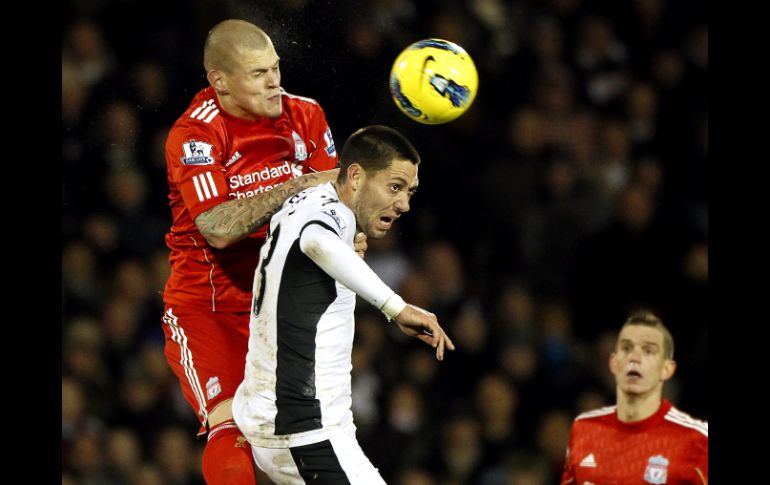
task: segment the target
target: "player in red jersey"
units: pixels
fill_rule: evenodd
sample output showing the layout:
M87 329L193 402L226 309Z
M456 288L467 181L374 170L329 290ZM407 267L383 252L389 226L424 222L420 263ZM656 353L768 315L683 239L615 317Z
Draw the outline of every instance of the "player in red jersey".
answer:
M650 312L636 312L630 316L621 329L615 351L610 357L610 368L616 379L617 405L580 414L573 423L561 485L689 484L708 485L708 423L693 418L672 406L670 402L662 398L663 383L674 375L675 367L673 356L673 340L670 333L660 320Z
M263 226L287 198L309 187L336 179L337 153L323 110L315 100L286 93L280 86L279 58L269 37L259 27L241 20L228 20L216 25L208 34L204 48L204 65L210 86L197 93L187 111L174 124L165 143L172 225L165 241L170 250L171 273L165 288L163 323L166 359L180 381L184 396L201 420L199 435L209 432L203 456L203 475L208 484L252 484L256 482L251 450L233 422L231 406L233 394L243 378L249 333L249 315L253 277L266 231ZM356 249L362 252L367 244L360 234Z

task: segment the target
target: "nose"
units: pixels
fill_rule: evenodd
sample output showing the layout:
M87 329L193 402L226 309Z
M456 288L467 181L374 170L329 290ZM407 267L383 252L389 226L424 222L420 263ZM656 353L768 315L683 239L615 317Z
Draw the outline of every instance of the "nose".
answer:
M271 69L267 73L267 83L270 88L276 87L280 87L280 71L275 70Z
M396 211L400 213L404 213L410 211L410 205L409 200L410 196L407 194L403 194L396 200L395 207Z

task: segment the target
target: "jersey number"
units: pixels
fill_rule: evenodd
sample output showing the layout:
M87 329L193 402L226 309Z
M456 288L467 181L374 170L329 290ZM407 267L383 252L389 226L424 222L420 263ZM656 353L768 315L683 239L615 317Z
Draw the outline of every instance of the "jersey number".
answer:
M256 317L259 313L264 296L264 293L266 285L266 267L269 263L276 247L280 231L280 223L267 239L266 244L270 244L270 246L267 254L260 264L260 269L259 288L253 300L252 314Z

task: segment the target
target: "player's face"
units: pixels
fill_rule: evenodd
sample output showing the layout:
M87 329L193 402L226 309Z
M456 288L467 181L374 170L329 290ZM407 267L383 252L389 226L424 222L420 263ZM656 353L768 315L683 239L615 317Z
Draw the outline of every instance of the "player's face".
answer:
M663 335L659 329L642 325L629 325L621 330L615 352L610 356L610 368L615 377L618 388L623 392L630 395L644 395L654 392L662 392L662 383L673 375L674 367L674 361L664 358Z
M391 228L395 220L410 209L410 200L418 186L417 166L410 161L394 160L388 168L367 174L363 184L359 189L361 193L355 205L355 211L357 222L361 229L368 237L378 239L384 237Z
M226 81L227 90L235 111L234 115L242 118L253 119L260 117L276 118L282 114L282 104L280 90L280 79L279 58L272 44L268 43L267 47L261 50L253 49L240 49L234 54L233 67L228 73L223 74Z

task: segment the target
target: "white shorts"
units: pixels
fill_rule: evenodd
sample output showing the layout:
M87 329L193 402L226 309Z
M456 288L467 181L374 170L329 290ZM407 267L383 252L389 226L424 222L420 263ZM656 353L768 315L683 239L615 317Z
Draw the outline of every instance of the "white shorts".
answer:
M251 446L256 465L273 481L279 485L303 485L307 483L332 484L370 485L385 484L378 471L364 454L355 437L355 426L350 431L317 443L285 449L265 448Z

